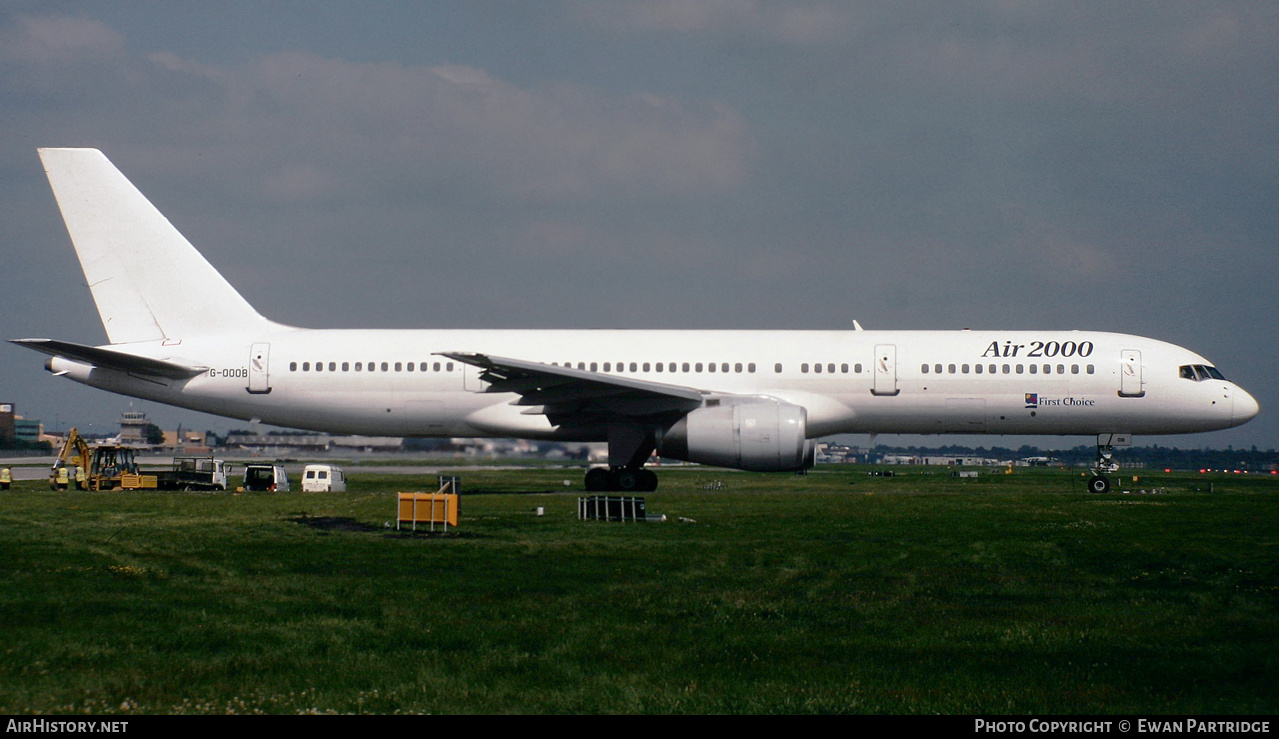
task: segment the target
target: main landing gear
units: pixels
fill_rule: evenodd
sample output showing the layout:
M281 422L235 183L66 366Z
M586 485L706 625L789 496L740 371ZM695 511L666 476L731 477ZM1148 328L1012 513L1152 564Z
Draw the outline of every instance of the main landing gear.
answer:
M608 424L607 431L609 468L593 468L586 473L585 485L587 492L651 492L656 490L658 482L656 474L644 468L644 464L656 447L654 428L623 422L616 422Z
M654 492L657 488L658 482L657 475L651 471L642 468L620 467L606 468L593 468L586 473L585 485L587 492Z
M1122 440L1126 441L1129 437L1116 434L1099 434L1098 439L1096 464L1091 469L1092 475L1086 484L1090 493L1103 494L1110 492L1111 484L1107 474L1112 474L1120 469L1119 465L1113 458L1113 441Z

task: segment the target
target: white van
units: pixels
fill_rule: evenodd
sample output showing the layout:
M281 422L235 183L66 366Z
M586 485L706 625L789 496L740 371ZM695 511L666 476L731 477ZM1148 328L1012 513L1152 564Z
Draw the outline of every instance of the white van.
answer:
M247 464L245 468L244 481L244 490L249 491L262 491L285 492L290 490L288 477L283 465L274 464Z
M322 464L315 464L305 466L302 482L302 492L345 492L347 488L343 469L332 465Z

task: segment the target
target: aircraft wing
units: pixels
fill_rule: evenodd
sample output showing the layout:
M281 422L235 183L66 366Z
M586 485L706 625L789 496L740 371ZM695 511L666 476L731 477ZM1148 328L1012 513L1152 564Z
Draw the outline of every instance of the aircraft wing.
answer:
M172 379L186 379L206 372L208 367L194 367L167 361L134 355L116 350L90 346L48 339L18 339L9 341L55 357L64 358L93 365L98 367L136 374L150 375Z
M555 424L569 424L600 416L639 418L686 412L702 406L704 394L698 389L540 363L476 353L442 352L443 356L480 368L480 378L489 384L485 393L514 393L520 396L515 405L528 406L527 415L545 415Z

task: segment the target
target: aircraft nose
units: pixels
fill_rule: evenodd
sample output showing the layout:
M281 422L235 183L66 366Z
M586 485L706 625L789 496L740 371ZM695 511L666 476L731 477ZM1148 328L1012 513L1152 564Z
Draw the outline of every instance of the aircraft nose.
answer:
M1240 425L1250 420L1259 413L1259 404L1252 396L1241 388L1236 387L1236 391L1233 395L1233 404L1232 417L1233 425Z

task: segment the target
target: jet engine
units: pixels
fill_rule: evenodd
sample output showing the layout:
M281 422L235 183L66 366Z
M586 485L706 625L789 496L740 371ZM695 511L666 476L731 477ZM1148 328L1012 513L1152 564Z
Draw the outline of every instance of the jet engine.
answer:
M660 456L703 464L754 471L794 471L812 467L815 460L815 443L806 438L806 412L803 407L775 401L766 400L727 405L707 406L693 410L661 434L657 449Z

